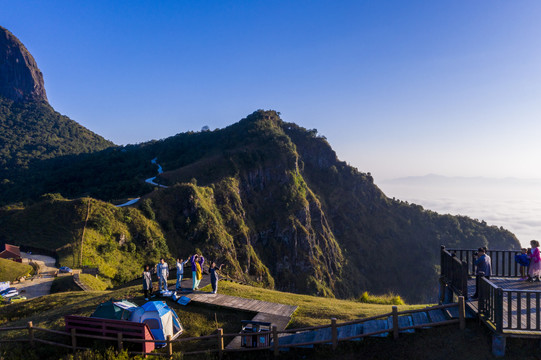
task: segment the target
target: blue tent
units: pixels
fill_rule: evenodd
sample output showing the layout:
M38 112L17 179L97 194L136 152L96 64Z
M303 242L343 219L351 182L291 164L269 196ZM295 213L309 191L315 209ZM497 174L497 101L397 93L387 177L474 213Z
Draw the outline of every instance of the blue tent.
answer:
M134 311L130 320L133 321L147 324L156 340L166 340L167 335L171 335L171 338L174 339L182 333L183 329L177 314L162 301L150 301L145 304Z

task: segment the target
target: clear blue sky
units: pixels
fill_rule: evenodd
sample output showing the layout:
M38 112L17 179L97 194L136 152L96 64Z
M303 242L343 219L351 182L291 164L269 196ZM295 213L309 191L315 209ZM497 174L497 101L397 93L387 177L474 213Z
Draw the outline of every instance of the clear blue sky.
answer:
M433 173L451 176L541 177L541 1L359 1L226 1L24 1L0 0L0 24L15 34L32 53L44 75L48 97L55 109L116 143L125 144L167 137L184 131L227 126L259 108L281 111L283 119L314 129L326 136L340 158L379 179Z

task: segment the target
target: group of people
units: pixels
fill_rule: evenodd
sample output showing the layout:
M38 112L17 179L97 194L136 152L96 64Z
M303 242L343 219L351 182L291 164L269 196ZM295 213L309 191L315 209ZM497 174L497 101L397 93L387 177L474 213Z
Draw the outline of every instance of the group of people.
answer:
M176 271L177 277L175 291L182 291L182 282L185 273L184 266L189 263L191 264L192 276L192 291L198 290L203 276L203 265L206 259L200 254L194 254L187 259L179 258L176 259ZM169 267L164 258L161 258L159 263L155 267L159 282L159 291L162 292L168 291L167 281L169 277ZM143 289L145 300L155 296L152 291L152 275L150 266L146 265L143 272ZM218 276L217 271L221 270L223 264L218 267L216 262L212 261L209 268L210 280L213 295L217 293L219 276Z
M531 247L527 249L522 247L521 254L515 255L515 261L519 264L521 279L530 282L541 282L541 253L539 249L540 245L539 241L535 240L531 240L530 243ZM480 278L483 277L489 279L491 275L491 260L486 247L481 247L474 255L474 263L476 267L476 291L472 298L477 298Z
M525 248L521 248L521 254L515 256L515 260L520 266L521 280L525 280L529 282L541 281L541 254L539 249L540 245L539 241L535 240L531 240L530 243L531 247L527 249Z

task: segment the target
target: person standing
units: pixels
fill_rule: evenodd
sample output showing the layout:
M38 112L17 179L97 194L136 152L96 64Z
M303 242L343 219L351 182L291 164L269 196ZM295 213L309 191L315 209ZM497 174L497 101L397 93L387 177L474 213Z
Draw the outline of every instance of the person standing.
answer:
M530 240L531 250L528 256L530 260L529 273L528 281L531 282L536 281L540 281L541 271L541 256L539 248L540 244L537 240Z
M200 282L202 278L202 267L204 262L204 258L202 255L194 254L191 258L192 270L193 282L192 289L193 291L197 290Z
M474 299L478 297L478 291L480 282L482 277L489 279L491 275L491 258L486 252L485 248L479 248L476 257L478 258L474 262L477 268L476 275L476 290L473 296Z
M217 265L213 260L209 269L211 286L212 286L212 294L216 294L217 293L218 285L218 280L219 280L218 276L217 271L220 271L223 265L222 263L217 269Z
M181 290L182 286L181 282L182 282L184 271L184 265L188 264L189 258L185 261L183 259L179 258L177 258L176 265L177 275L176 290Z
M521 250L521 254L519 254L515 255L515 262L519 264L520 272L521 277L520 280L528 280L528 276L526 274L527 268L530 264L530 260L527 253L527 249L526 248L522 248Z
M167 279L169 275L169 271L168 264L166 263L164 258L161 258L159 263L158 263L156 267L157 273L159 280L159 289L160 291L164 291L168 290L167 285Z
M154 296L152 292L152 276L150 270L150 266L146 265L144 269L143 276L143 293L144 291L145 300L149 301L149 293L151 298Z

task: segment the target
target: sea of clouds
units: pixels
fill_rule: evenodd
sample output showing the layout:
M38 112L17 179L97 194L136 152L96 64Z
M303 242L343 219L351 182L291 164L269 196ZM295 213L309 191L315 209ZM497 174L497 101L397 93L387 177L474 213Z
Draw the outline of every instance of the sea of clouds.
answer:
M455 178L432 175L421 177L412 177L389 180L376 183L388 197L395 198L417 204L442 214L462 215L485 221L490 225L502 226L515 234L524 247L529 247L529 241L533 239L541 240L541 180L529 180L509 178L503 179L479 178Z

